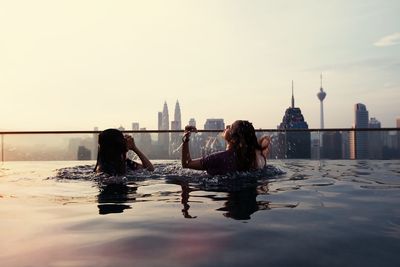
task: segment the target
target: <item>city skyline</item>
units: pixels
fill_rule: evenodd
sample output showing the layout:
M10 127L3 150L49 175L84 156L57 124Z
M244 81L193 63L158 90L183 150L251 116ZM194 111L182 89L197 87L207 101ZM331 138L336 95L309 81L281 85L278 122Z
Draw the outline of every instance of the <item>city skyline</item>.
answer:
M91 130L95 125L101 129L124 125L127 129L134 120L149 129L157 129L157 119L154 114L164 100L171 104L178 98L181 104L183 125L194 117L200 126L209 118L224 118L227 124L237 119L251 120L256 128L275 129L285 109L290 106L290 81L294 79L296 86L296 101L311 128L320 128L320 103L315 95L319 88L319 74L324 75L324 88L330 95L324 102L324 128L351 128L354 103L365 103L372 117L376 117L384 127L394 127L400 114L398 103L400 96L400 19L398 15L400 2L393 0L384 1L370 0L337 1L328 3L312 0L298 1L176 1L114 2L86 0L81 2L40 0L34 1L16 1L0 1L0 23L8 27L0 27L0 88L2 100L0 107L0 130Z
M167 101L164 101L163 112L158 112L159 116L158 127L157 129L149 129L146 127L140 129L153 130L169 130L169 125L171 124L170 130L182 130L186 125L190 125L195 126L197 119L195 118L190 118L189 121L185 122L181 120L181 113L180 106L178 98L176 101L174 113L174 120L169 120L168 104ZM296 107L295 102L294 89L293 80L292 83L292 89L291 104L288 109L293 109L295 108L300 109L300 106ZM211 120L220 120L228 124L232 122L228 122L223 118L213 118L209 117L211 118L206 118L203 124L200 121L200 125L205 125ZM126 128L126 130L139 130L138 126L141 123L135 122L131 122L132 129ZM400 117L394 121L395 126L391 127L392 128L399 127ZM337 128L354 128L354 119L351 125ZM281 128L283 123L279 122L280 125L272 128L262 128L265 129L272 129ZM375 120L380 122L380 119L375 117L371 117L371 119ZM359 103L353 104L353 108L359 104L363 105L365 104ZM354 111L348 114L354 117ZM322 81L320 91L324 93L322 86ZM201 127L197 129L206 129L206 127ZM321 127L316 127L312 129L318 129ZM282 111L282 114L285 114L285 111ZM367 125L363 128L369 128ZM175 122L179 122L177 125ZM121 124L120 127L124 127ZM322 126L321 129L325 129ZM362 128L361 126L356 128ZM172 127L173 125L177 126ZM223 129L224 127L220 128Z

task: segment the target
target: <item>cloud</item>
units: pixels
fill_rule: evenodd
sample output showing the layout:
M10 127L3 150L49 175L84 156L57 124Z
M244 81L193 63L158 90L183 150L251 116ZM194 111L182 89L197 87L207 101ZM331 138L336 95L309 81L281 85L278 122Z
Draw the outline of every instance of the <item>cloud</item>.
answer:
M392 46L395 45L400 44L400 32L398 32L382 37L381 39L374 43L375 46L380 47Z

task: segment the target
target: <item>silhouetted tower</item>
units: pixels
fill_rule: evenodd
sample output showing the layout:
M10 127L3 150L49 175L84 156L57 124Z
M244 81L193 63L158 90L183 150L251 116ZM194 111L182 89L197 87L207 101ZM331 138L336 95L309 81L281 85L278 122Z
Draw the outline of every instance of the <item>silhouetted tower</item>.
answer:
M169 133L165 132L158 134L158 143L159 147L158 156L161 158L168 158L169 154ZM169 118L168 107L166 102L164 102L163 111L158 113L158 126L159 130L169 130Z
M162 114L162 130L169 130L169 116L168 107L166 102L164 102L164 104Z
M182 126L181 125L181 113L180 106L178 100L176 102L174 116L174 121L178 122L177 123L177 127L178 126L176 130L180 130Z
M291 104L291 108L294 108L295 106L294 94L294 90L293 79L292 82L292 95Z
M170 155L174 158L179 158L180 154L179 155L180 151L178 151L181 144L181 134L176 132L172 133L171 132L170 147ZM178 100L176 102L174 114L174 119L171 123L171 130L181 130L181 113L180 106Z
M322 84L322 73L320 76L321 82L320 91L317 95L317 96L320 101L320 128L323 129L324 129L324 115L323 106L323 102L326 96L326 94L323 89Z
M368 159L368 132L356 132L352 131L350 138L350 159ZM368 128L369 114L368 110L367 110L365 105L360 103L356 103L354 107L354 111L355 119L354 128Z
M310 158L311 154L311 143L310 132L306 131L302 132L287 131L279 134L278 137L278 149L277 156L281 158ZM295 107L293 80L292 82L292 93L291 106L285 110L285 114L282 121L278 127L278 129L301 129L308 130L308 125L303 116L300 108Z

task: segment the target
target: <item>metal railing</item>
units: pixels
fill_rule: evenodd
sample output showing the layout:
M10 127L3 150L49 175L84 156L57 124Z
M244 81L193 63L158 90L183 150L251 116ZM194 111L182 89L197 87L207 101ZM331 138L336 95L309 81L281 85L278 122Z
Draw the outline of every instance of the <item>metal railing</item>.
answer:
M296 150L296 142L289 140L292 133L293 135L301 133L309 133L310 135L310 149L313 148L313 140L318 140L314 147L319 147L319 151L318 158L323 158L321 147L323 147L323 133L353 133L353 142L355 146L357 146L357 138L361 138L355 133L365 133L363 132L374 133L380 132L384 133L395 132L400 136L400 128L333 128L321 129L315 128L313 129L255 129L258 134L264 133L275 137L275 145L279 145L283 147L285 152L281 153L283 151L278 151L274 158L292 158L288 154L288 147L293 150ZM0 131L1 141L1 155L2 163L5 159L5 137L10 135L14 137L24 135L65 135L69 136L80 135L92 135L92 138L102 131L87 130L69 130L67 131ZM147 134L162 134L181 135L184 130L124 130L121 132L128 134L136 134L140 135ZM198 133L203 134L213 133L217 134L222 132L223 128L219 130L198 130ZM394 149L400 150L400 139L399 137L397 143ZM160 146L156 144L152 144L155 148L153 149L160 149ZM311 136L311 135L317 132L317 136ZM176 154L175 156L171 158L176 158ZM353 150L357 151L356 148Z
M327 128L321 129L317 128L305 129L255 129L256 132L270 132L274 133L281 132L330 132L347 131L351 132L374 131L400 131L400 128L390 127L384 128ZM0 135L7 135L30 134L98 134L102 132L101 130L96 131L92 130L62 130L58 131L0 131ZM123 130L120 132L127 133L183 133L185 130ZM202 133L214 133L223 132L225 129L215 130L210 130L198 129L197 132Z

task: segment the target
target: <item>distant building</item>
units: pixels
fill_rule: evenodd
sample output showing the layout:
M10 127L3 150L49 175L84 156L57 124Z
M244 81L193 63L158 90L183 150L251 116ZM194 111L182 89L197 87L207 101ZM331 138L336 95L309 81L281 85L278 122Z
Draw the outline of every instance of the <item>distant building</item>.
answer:
M217 130L222 131L226 128L225 127L224 119L207 119L204 125L204 129L207 130Z
M400 131L390 131L388 132L384 132L383 135L383 150L382 155L383 153L383 159L400 159ZM396 119L396 128L400 128L400 117Z
M133 122L132 125L132 130L136 130L135 131L139 130L139 123L137 122Z
M79 146L78 148L77 155L77 159L80 160L90 160L91 158L91 153L90 149L88 149L84 146Z
M214 132L216 133L204 133L203 135L204 137L203 141L205 142L202 147L203 148L202 153L202 155L207 155L217 151L220 151L225 149L225 141L222 137L218 132ZM207 130L224 131L225 127L224 119L217 119L209 118L211 119L207 119L204 125L204 129Z
M399 130L396 132L397 136L397 145L396 149L398 158L400 158L400 132ZM396 127L400 129L400 117L396 119Z
M173 158L180 158L180 151L178 151L178 149L182 143L181 138L181 133L171 133L170 146L170 156ZM178 100L177 101L175 106L174 117L174 121L171 121L171 130L180 130L182 129L181 122L181 113L180 106Z
M278 156L280 158L304 158L311 159L311 137L310 132L289 132L280 133L278 136L278 141L279 145ZM293 80L292 82L292 102L290 107L286 109L285 114L280 125L279 124L278 129L308 129L308 125L303 116L300 108L296 107L295 106L293 87Z
M169 130L169 115L168 106L166 102L164 102L163 110L162 115L162 130Z
M162 159L169 158L169 152L170 134L167 132L163 133L159 133L158 138L158 156ZM160 111L158 114L158 123L159 129L157 130L169 130L169 116L168 107L166 102L164 102L163 110L160 117Z
M196 127L196 120L193 118L192 117L189 121L189 125L195 127Z
M368 128L381 128L381 122L376 119L377 118L371 117L368 123Z
M138 131L140 129L139 124L138 122L133 122L132 125L132 130L134 131ZM139 143L140 141L140 137L138 133L132 133L132 135L136 143Z
M326 132L321 136L323 137L322 144L323 142L322 151L322 157L320 158L329 159L342 159L343 152L342 151L342 145L341 147L342 141L342 134L339 132Z
M161 130L162 128L162 112L158 112L158 130Z
M342 151L342 159L350 159L350 132L346 131L341 133L342 139L341 145Z
M388 131L390 132L386 132L386 133L383 139L384 139L384 146L391 149L396 149L398 148L397 133L393 131Z
M174 121L176 122L176 126L177 130L180 130L182 128L181 123L181 112L180 105L177 99L174 112Z
M369 155L368 154L368 132L364 131L360 131L358 132L352 131L350 137L350 159L367 159ZM368 122L369 114L367 109L365 105L360 103L356 103L354 107L354 128L368 128Z
M372 131L368 132L368 151L369 159L382 159L383 155L383 136L381 131ZM376 128L381 128L381 124L377 119L372 117L369 121L368 126L368 128L373 128L378 129Z
M146 132L140 132L138 136L140 141L140 143L139 143L141 151L146 155L148 155L152 153L152 142L150 133ZM140 128L140 131L146 131L146 128Z

